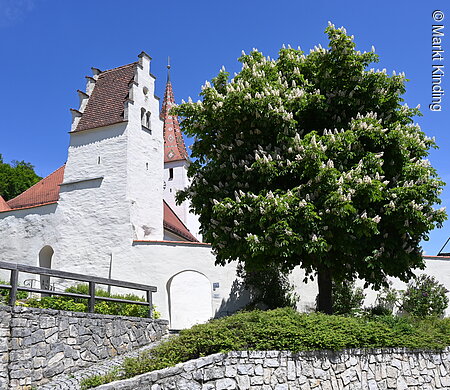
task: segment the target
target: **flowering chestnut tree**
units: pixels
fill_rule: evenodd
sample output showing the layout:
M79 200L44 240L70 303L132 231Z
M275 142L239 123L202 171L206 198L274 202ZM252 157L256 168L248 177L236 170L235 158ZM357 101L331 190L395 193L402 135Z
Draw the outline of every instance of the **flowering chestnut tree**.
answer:
M191 149L193 160L188 172L193 184L178 194L178 201L190 199L193 211L198 214L204 239L212 244L218 265L238 259L249 270L260 270L269 264L277 264L286 271L300 265L311 279L317 276L319 290L318 309L329 314L332 310L331 293L332 281L342 282L359 278L378 289L389 275L408 281L414 268L424 268L420 243L435 226L441 226L446 217L445 209L434 209L433 205L440 203L439 195L444 184L425 158L436 142L426 136L412 120L420 111L402 104L406 78L403 73L390 75L367 67L379 58L373 51L360 53L344 28L336 29L331 23L326 30L329 40L329 48L317 47L306 55L299 49L281 48L278 59L270 59L257 50L241 56L242 69L232 80L224 69L201 89L202 101L183 103L173 111L181 116L184 133L196 137Z

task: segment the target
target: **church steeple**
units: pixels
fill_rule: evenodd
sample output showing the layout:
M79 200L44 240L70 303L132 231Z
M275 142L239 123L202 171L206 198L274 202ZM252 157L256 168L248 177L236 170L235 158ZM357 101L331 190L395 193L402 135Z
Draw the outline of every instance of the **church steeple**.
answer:
M169 113L170 109L175 103L174 95L170 78L170 63L168 59L167 70L168 68L167 81L160 118L164 123L163 131L164 141L164 162L167 162L183 160L187 160L188 156L177 116L171 115Z

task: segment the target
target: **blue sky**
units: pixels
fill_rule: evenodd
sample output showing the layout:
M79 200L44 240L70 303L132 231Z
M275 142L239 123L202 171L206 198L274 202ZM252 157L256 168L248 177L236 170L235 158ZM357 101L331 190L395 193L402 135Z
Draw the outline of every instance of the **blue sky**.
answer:
M174 1L170 2L135 0L84 0L72 1L50 0L0 0L0 86L0 152L6 161L23 160L31 162L41 176L47 175L66 161L71 119L69 108L78 108L77 89L85 89L85 75L90 75L90 66L107 69L135 61L142 49L153 57L151 72L157 76L156 94L163 97L167 56L171 57L172 68L171 77L177 101L191 97L196 100L202 84L216 75L223 64L229 72L239 71L238 59L242 50L249 51L254 47L273 58L283 43L309 51L316 44L326 45L325 27L330 20L337 26L345 26L361 50L370 50L373 44L381 60L375 67L405 73L409 80L405 100L411 106L421 105L424 116L416 119L428 136L435 136L440 149L431 153L430 160L444 181L450 183L450 129L450 95L443 97L442 112L431 112L428 108L431 98L431 46L432 12L437 9L444 11L444 33L450 35L450 9L444 1L379 1L375 2L351 1L285 1ZM443 229L434 230L423 246L427 254L436 254L450 233L450 222ZM450 70L450 51L447 59L447 36L444 40L444 66ZM447 187L442 196L443 206L450 206L450 192ZM444 76L444 90L449 84Z

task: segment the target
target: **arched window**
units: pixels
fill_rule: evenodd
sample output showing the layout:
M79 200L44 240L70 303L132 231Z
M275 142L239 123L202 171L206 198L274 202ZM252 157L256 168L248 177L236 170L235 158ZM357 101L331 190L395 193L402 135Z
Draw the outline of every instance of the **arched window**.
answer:
M54 251L52 247L47 245L42 248L39 253L39 266L45 268L51 268L51 262ZM50 290L50 276L44 275L40 275L40 288L46 290Z

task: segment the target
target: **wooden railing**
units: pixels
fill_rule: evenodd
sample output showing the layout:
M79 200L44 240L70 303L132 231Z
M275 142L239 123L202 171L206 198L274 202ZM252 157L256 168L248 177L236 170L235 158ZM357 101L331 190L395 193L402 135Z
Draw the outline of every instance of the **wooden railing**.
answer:
M0 288L10 290L8 304L14 306L17 299L17 292L21 291L51 295L56 295L77 298L83 298L88 300L88 312L93 313L96 300L131 304L144 305L149 307L148 314L151 319L153 315L152 293L157 291L157 287L147 285L105 278L91 276L68 272L46 268L3 262L0 261L0 270L10 270L10 285L6 285L0 284ZM18 282L20 272L64 279L88 283L89 293L85 294L74 293L58 291L42 288L35 288L27 286L19 286ZM103 285L119 287L142 291L146 292L146 301L137 301L107 297L95 296L95 285Z

